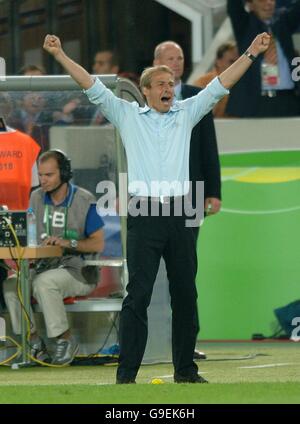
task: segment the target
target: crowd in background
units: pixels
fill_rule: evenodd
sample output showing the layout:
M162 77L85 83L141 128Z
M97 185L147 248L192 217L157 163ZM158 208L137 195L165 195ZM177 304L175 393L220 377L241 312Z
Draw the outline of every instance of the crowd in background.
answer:
M229 40L218 47L213 66L206 75L200 75L192 84L198 87L203 88L215 77L231 65L244 50L249 41L255 34L264 30L271 32L274 38L275 58L267 59L267 54L256 62L250 71L233 90L230 96L226 96L215 108L213 112L215 118L235 117L296 116L300 114L299 86L291 80L291 70L290 61L297 55L292 40L292 34L299 29L300 13L300 0L287 1L263 0L228 0L227 5L234 32L235 40ZM49 128L53 125L103 125L109 123L96 107L88 103L80 93L68 92L60 93L30 92L16 93L0 93L0 116L4 117L8 125L32 136L39 144L43 152L49 147L48 134ZM116 74L121 77L130 79L134 84L139 85L139 76L135 73L120 69L120 58L118 52L111 50L104 50L96 52L92 69L93 73L101 75ZM47 75L45 69L38 64L23 66L17 74L27 76ZM250 84L253 88L250 93L246 88ZM263 8L267 8L267 14L265 17ZM261 77L262 71L266 74Z

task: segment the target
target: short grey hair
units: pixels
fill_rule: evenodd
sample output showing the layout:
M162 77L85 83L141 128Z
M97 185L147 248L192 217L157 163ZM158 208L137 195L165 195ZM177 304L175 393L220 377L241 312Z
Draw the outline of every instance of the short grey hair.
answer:
M157 73L162 72L168 73L174 77L174 73L173 72L168 66L164 65L158 65L160 66L149 67L144 70L141 76L140 81L140 86L141 90L145 87L150 89L151 85L153 75Z

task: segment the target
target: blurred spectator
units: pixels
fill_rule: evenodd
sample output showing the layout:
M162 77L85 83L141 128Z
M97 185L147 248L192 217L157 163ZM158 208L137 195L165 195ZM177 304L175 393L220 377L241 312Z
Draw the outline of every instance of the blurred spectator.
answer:
M109 50L102 50L104 51L99 51L95 54L94 58L93 69L93 73L99 75L109 75L118 74L120 70L119 59L118 55L115 51ZM103 115L98 106L93 112L92 119L91 117L90 125L103 125L108 123L108 121Z
M30 135L33 133L33 128L39 120L40 115L45 107L45 99L43 95L39 92L26 92L22 97L20 105L21 109L15 110L11 118L14 124L13 126L18 129Z
M21 98L19 107L13 111L10 117L9 123L12 127L24 132L33 137L44 151L48 148L48 130L53 121L52 114L51 112L47 110L47 101L45 95L39 91L25 92Z
M92 116L95 111L95 107L83 103L82 98L77 92L69 94L65 94L62 98L60 103L60 107L55 110L53 114L53 123L56 125L89 125Z
M102 114L99 108L89 104L83 104L82 98L75 94L71 96L71 99L63 105L61 111L55 112L54 119L56 125L81 125L85 124L94 125L103 125L108 123L107 119ZM103 75L118 74L119 70L119 62L117 53L110 50L103 50L96 53L94 57L94 61L92 69L95 75Z
M24 66L19 70L18 75L29 76L33 76L46 75L46 72L42 65L38 65L30 64Z
M194 80L194 85L203 88L217 76L227 69L231 65L238 59L238 52L236 44L232 42L228 42L219 46L216 53L216 57L214 67L214 69L206 74L201 76L195 82ZM216 105L213 110L213 114L215 118L221 118L226 117L225 111L227 104L229 96L225 96Z
M246 0L247 11L243 0L227 0L228 13L231 20L240 53L244 53L252 39L258 34L267 31L273 35L270 46L264 55L260 55L247 73L231 91L226 111L230 116L245 117L277 117L296 116L300 114L300 99L299 95L300 83L292 80L292 61L296 54L293 41L292 34L298 29L300 18L300 0L296 0L291 7L275 17L276 0Z
M110 50L102 50L104 51L99 51L94 55L93 72L94 74L101 75L118 74L120 70L118 54L114 51Z
M9 120L14 108L14 104L9 94L4 92L2 93L0 93L0 117L3 117L7 123Z
M139 75L133 72L120 72L118 75L119 77L129 79L131 81L139 88L139 79L140 81Z
M12 127L33 137L40 146L43 151L48 149L49 140L48 139L48 133L49 127L53 122L52 112L48 110L47 100L45 94L39 91L32 91L28 92L24 92L16 101L16 106L7 123ZM41 66L33 65L26 65L20 69L18 75L31 76L38 76L45 75L45 71Z

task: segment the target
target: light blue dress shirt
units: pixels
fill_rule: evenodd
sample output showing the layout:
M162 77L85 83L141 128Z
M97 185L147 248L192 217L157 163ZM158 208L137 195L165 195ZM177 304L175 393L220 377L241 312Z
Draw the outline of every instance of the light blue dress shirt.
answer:
M128 167L128 190L131 195L148 196L178 196L187 194L189 190L189 160L190 140L192 129L214 106L223 97L230 92L223 87L218 78L215 78L206 88L193 97L180 101L175 101L169 111L165 113L160 113L148 106L140 107L137 102L131 102L118 98L97 79L91 88L84 90L91 102L99 105L103 114L119 131L126 151Z

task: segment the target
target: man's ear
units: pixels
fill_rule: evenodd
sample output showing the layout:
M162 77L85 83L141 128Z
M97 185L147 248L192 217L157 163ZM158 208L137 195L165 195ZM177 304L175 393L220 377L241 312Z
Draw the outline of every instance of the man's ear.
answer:
M148 92L148 88L146 87L142 87L142 94L146 97Z

